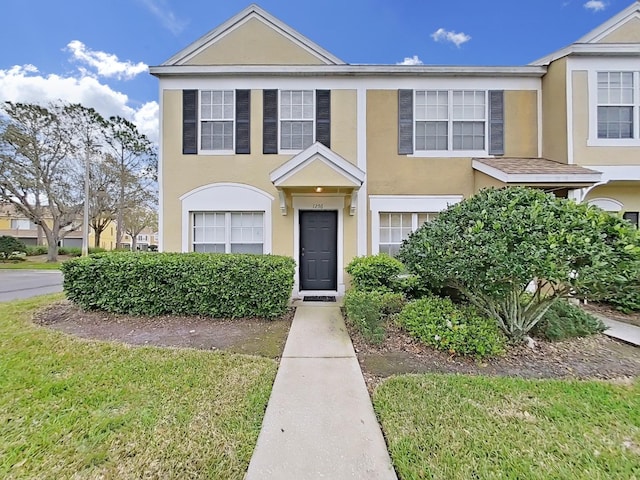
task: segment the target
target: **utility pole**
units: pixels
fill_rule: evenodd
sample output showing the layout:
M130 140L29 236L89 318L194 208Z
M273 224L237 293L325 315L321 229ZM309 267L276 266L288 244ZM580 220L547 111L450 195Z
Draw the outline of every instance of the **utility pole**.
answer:
M84 189L84 205L82 235L82 249L81 256L88 256L89 229L89 206L90 184L90 177L89 173L90 165L90 146L88 145L85 151L85 172L84 178L85 182Z

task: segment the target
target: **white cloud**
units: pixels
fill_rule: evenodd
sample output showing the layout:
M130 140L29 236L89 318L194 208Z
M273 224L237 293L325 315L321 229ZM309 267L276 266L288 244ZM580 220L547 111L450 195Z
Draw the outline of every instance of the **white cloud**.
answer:
M120 61L116 55L99 51L92 50L78 40L73 40L66 47L71 53L74 60L85 63L96 70L98 76L109 78L115 78L119 80L126 80L131 79L140 74L148 71L148 66L142 62L135 64L129 61ZM92 75L89 71L79 66L79 70L86 75Z
M471 36L468 35L462 32L457 33L453 31L448 31L443 28L440 28L430 35L434 41L439 42L449 42L454 44L458 47L463 44L471 40Z
M176 35L182 32L189 22L179 19L168 7L166 0L139 0L149 11L159 19L163 26Z
M416 54L411 57L405 57L403 61L395 64L399 65L423 65L423 63Z
M607 7L607 3L605 1L599 0L590 0L584 3L584 8L594 11L592 12L597 12L603 10Z
M154 101L145 103L138 108L134 108L129 105L129 99L126 94L113 90L110 86L100 83L96 78L84 75L77 77L52 74L42 75L34 65L21 65L4 70L0 69L0 101L6 101L36 103L42 104L47 102L60 100L72 103L78 103L95 109L106 117L118 115L133 121L138 127L142 133L146 134L152 142L157 143L158 139L158 104Z

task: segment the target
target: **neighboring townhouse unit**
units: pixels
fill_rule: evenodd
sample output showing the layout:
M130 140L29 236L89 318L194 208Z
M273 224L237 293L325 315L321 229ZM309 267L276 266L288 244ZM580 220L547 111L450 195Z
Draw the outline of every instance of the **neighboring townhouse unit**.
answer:
M146 251L157 249L158 241L158 233L149 227L145 227L136 237L136 242L135 250ZM126 233L123 236L122 243L120 244L120 248L132 250L132 237Z
M42 229L32 221L16 210L12 205L4 203L0 205L0 236L6 235L14 237L18 239L28 246L46 245L47 241ZM69 231L60 241L60 247L76 247L80 248L82 245L82 221L79 217L78 222L67 228ZM100 239L100 247L109 250L114 249L115 243L113 221L102 233ZM95 247L95 231L90 227L89 234L89 247ZM53 223L51 219L44 219L49 226Z
M636 3L578 43L530 65L515 67L453 67L347 64L253 4L151 71L160 81L160 250L169 251L272 253L293 256L298 264L294 293L343 293L345 286L344 268L354 256L383 252L395 254L406 235L447 207L489 186L528 185L625 213L630 218L640 210L639 116L640 88L640 3Z

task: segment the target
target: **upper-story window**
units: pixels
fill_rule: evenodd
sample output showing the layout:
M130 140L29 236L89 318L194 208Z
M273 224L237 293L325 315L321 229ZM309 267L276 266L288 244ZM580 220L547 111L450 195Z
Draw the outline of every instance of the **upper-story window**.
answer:
M314 91L310 90L284 90L280 92L280 150L303 150L312 144L314 140Z
M486 124L487 113L486 104L486 92L473 90L448 91L444 90L415 91L415 150L420 151L450 150L465 151L480 151L485 150L487 129Z
M204 151L233 151L234 147L234 91L230 90L205 90L200 92L200 149Z
M20 218L18 219L11 219L11 229L22 230L31 230L36 228L36 226L33 222L26 218Z
M638 109L638 101L634 92L634 72L597 72L597 137L603 139L629 139L634 138L634 120L635 114L634 109Z

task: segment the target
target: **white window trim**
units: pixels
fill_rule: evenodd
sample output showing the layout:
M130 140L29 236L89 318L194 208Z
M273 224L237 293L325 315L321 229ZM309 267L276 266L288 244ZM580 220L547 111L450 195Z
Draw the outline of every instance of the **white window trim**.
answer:
M459 202L465 198L461 195L433 195L423 196L405 195L401 196L371 195L369 200L371 215L371 248L374 255L379 253L380 243L380 213L388 212L399 213L435 213L443 211L449 206Z
M297 121L295 120L283 120L281 117L281 97L282 91L312 91L313 110L311 122L312 122L312 141L311 145L316 142L316 89L304 88L278 88L278 111L277 130L278 154L289 155L294 155L304 151L307 147L300 149L281 149L281 122L286 121ZM299 120L302 121L309 121L307 120Z
M198 146L198 153L204 155L231 155L235 154L236 146L236 90L229 88L210 88L212 89L204 88L198 90L198 100L197 104L198 112L197 138ZM231 91L233 96L232 115L232 120L203 120L201 113L201 95L203 91L208 91L212 92L217 91L223 92L226 91ZM232 121L232 129L233 133L232 138L232 150L204 150L201 145L202 133L202 123L207 121Z
M612 64L607 63L599 64L597 68L589 69L588 73L589 119L589 135L587 141L587 146L606 147L617 146L640 146L640 71L629 68L629 62L621 63L617 62ZM630 139L608 139L598 138L598 121L597 110L599 105L598 100L598 84L597 77L599 72L633 72L634 97L633 111L633 134L634 138Z
M378 213L378 223L381 214L401 214L405 215L410 214L411 216L411 231L414 232L419 228L418 219L419 215L431 215L439 213L437 212L425 212L421 211L411 212L390 212L382 211ZM402 239L400 242L378 242L378 252L379 254L380 244L393 245L401 245L403 241ZM402 228L400 227L389 227L392 228ZM379 232L381 227L379 225Z
M225 183L219 183L202 186L186 193L180 197L182 208L182 252L191 252L191 213L199 211L236 212L264 212L264 229L263 254L272 254L272 208L274 200L273 196L259 189L245 184Z
M417 158L446 158L469 157L475 157L479 156L486 157L494 157L488 154L489 130L489 119L488 90L483 88L453 88L427 89L419 88L413 90L413 149L414 153L406 156ZM448 120L446 120L448 127L447 150L417 150L416 147L416 113L416 91L433 91L435 90L446 91L448 104ZM483 121L485 125L484 134L484 139L485 149L481 150L453 150L453 122L479 122L479 120L453 120L453 91L483 91L485 98L485 117Z

